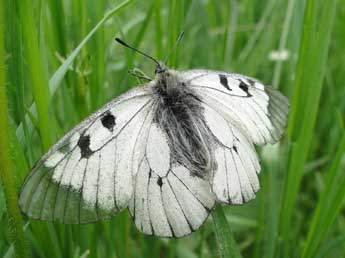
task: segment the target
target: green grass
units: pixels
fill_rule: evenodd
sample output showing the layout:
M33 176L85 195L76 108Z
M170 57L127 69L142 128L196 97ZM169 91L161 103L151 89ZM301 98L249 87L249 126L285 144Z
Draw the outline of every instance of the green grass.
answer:
M345 132L344 125L345 103L344 71L345 41L345 0L312 0L226 1L210 0L202 1L154 0L144 1L38 0L0 0L0 174L0 257L24 257L28 252L33 257L143 257L192 258L237 257L272 258L276 257L331 258L345 257L345 216L344 211L345 181L344 172ZM17 205L17 194L24 177L35 162L53 143L79 121L98 107L137 84L137 80L128 74L128 70L136 67L153 77L154 65L148 60L114 43L114 37L118 36L160 59L164 60L182 29L186 34L179 47L171 56L169 62L170 67L181 69L201 67L237 72L256 77L279 89L291 99L291 110L286 134L279 145L260 148L262 171L260 177L261 189L255 201L239 207L231 206L218 207L200 230L183 239L161 239L140 234L135 228L127 212L123 212L106 221L90 225L74 226L28 220L20 215ZM288 60L269 60L270 51L288 49Z

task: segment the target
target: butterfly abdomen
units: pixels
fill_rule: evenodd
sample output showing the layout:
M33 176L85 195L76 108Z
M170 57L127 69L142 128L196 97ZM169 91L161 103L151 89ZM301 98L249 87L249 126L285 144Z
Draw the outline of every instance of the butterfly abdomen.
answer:
M181 164L188 168L194 175L203 177L209 168L212 161L212 143L209 137L210 133L208 128L205 123L203 115L203 109L198 95L193 90L183 86L184 85L176 80L176 84L171 85L171 80L158 82L155 89L156 101L156 105L154 118L154 122L158 124L166 133L169 139L170 146L173 156L173 161ZM165 85L158 84L162 83Z

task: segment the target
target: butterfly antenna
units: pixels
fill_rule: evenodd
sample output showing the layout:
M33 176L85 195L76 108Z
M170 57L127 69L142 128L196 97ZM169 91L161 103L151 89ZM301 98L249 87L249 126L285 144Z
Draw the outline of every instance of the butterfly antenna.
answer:
M160 66L159 62L156 59L149 55L128 44L124 42L124 41L119 38L115 38L116 41L122 45L128 48L133 50L138 53L150 59L158 65L156 66Z
M178 46L184 35L184 31L181 31L181 32L178 37L173 47L170 51L164 63L165 64L167 64L167 62L169 59L171 55L176 49Z

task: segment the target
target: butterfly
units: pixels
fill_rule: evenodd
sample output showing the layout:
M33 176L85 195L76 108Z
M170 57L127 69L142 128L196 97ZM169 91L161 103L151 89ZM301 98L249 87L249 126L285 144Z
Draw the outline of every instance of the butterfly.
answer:
M198 229L205 221L216 203L233 204L242 204L254 199L259 187L260 164L254 145L272 144L277 142L283 134L289 109L289 101L285 96L256 79L243 75L203 69L180 71L169 69L162 63L118 39L116 41L150 58L156 63L155 78L146 84L137 87L114 99L82 121L56 143L36 164L25 180L20 193L19 204L21 210L31 218L73 224L89 223L105 219L127 207L138 230L146 234L164 237L182 237Z

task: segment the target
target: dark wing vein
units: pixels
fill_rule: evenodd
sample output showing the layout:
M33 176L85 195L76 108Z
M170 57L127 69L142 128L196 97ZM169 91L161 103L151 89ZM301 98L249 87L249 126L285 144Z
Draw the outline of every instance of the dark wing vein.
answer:
M186 223L187 222L191 232L195 231L194 230L191 224L191 223L186 215L184 210L179 200L176 195L175 191L173 189L169 180L167 180L167 181L172 192L182 212L185 219L186 219ZM171 169L170 172L172 172Z
M132 153L132 167L133 165L134 151L137 144L137 142L142 132L142 130L150 113L150 111L148 111L148 113L145 117L143 124L142 124L137 137L135 143ZM138 167L139 169L143 161L146 156L146 149L148 138L147 136L145 140L146 141L144 145L145 147L144 156L140 162L137 164L139 164ZM135 220L135 216L136 192L136 186L134 189L134 202L133 213L133 217ZM152 121L151 121L149 126L147 127L150 128ZM134 186L136 183L135 181L135 183ZM137 173L139 173L138 171ZM132 168L133 170L133 167ZM135 180L136 182L136 179Z
M115 157L114 159L114 163L113 180L114 180L113 185L114 185L113 187L114 191L113 189L114 201L114 208L115 206L118 211L119 209L119 208L116 201L116 172L117 166L116 168L117 164L117 139L115 139L115 145L114 143L115 148L114 153Z
M230 201L229 186L228 171L228 166L226 156L225 150L223 149L222 148L224 158L224 162L226 173L226 179L227 189L228 199L227 197L229 204L231 200Z
M100 175L101 159L102 155L101 154L101 150L99 153L98 169L97 182L96 197L96 210L97 220L99 220L99 203L98 199L100 198L98 198L99 188L99 181Z
M86 174L89 163L88 164L88 159L87 159L85 167L83 174L82 184L79 195L79 208L78 206L79 212L78 211L79 217L79 222L78 220L79 224L81 221L81 217L82 209L81 204L82 206L82 197L84 184L85 178L85 174Z
M239 175L237 165L234 158L232 151L230 151L231 156L233 163L235 167L236 172L238 179L238 183L239 181L241 191L240 191L241 193L242 203L245 202L245 198L243 197L242 188L241 180Z
M207 207L206 207L204 203L195 195L183 181L171 170L170 170L172 174L176 175L175 176L184 186L195 198L209 213L210 209Z
M59 194L61 190L61 182L63 175L63 173L61 173L61 175L59 179L56 195L54 200L53 211L53 220L55 220L56 204ZM71 156L70 154L67 158L66 163L64 166L63 171L64 171L66 167L69 162ZM50 176L53 177L53 175Z

